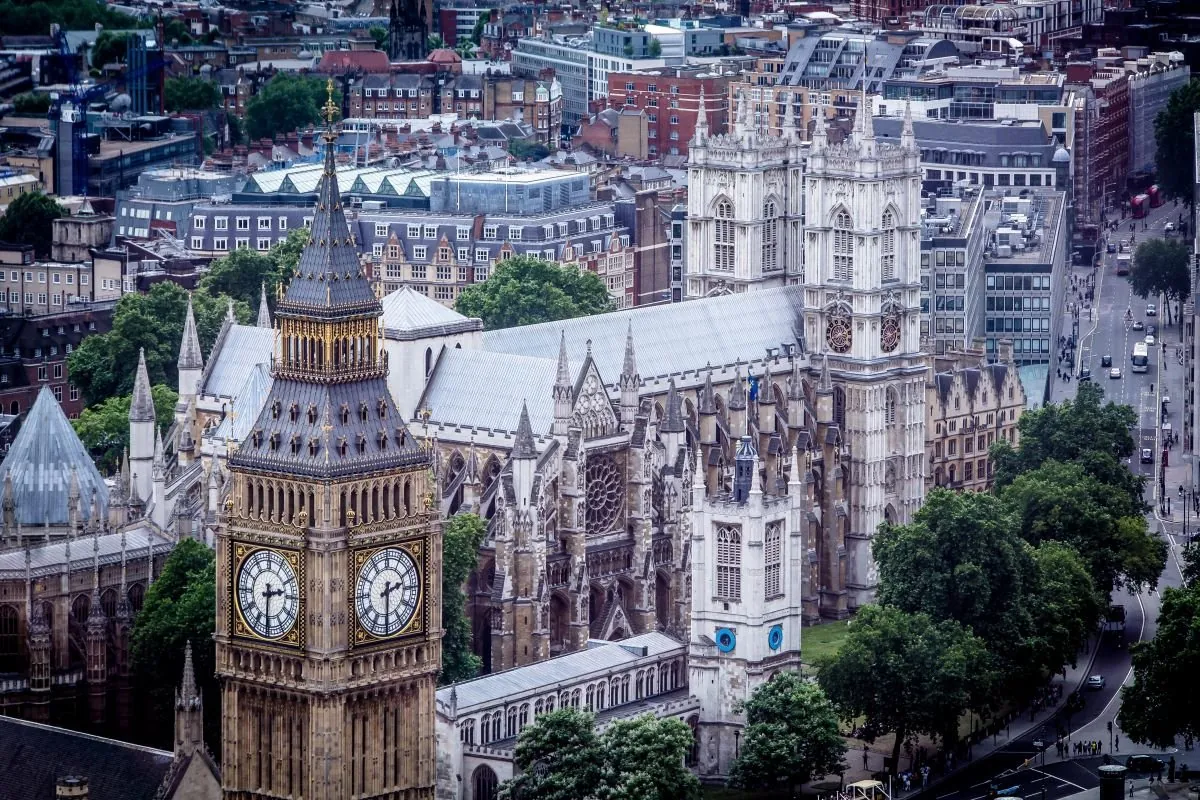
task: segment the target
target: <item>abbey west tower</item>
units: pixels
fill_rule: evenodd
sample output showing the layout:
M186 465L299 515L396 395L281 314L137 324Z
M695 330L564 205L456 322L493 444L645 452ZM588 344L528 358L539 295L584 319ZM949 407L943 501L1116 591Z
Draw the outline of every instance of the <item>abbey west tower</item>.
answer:
M869 109L860 108L852 135L841 145L830 145L822 116L814 132L805 183L804 294L805 336L809 351L824 356L814 412L826 435L813 445L823 452L823 464L833 465L819 489L833 494L825 508L836 508L836 519L826 520L822 534L826 538L814 576L822 616L840 617L873 598L878 575L871 553L871 539L882 521L906 522L923 501L925 366L919 353L919 250L920 178L919 157L907 109L899 146L876 141Z
M272 387L251 433L228 461L233 483L217 537L217 668L223 682L223 784L226 798L329 798L433 798L435 782L434 692L440 661L440 526L431 509L428 455L407 430L387 388L379 303L360 268L357 247L346 224L335 173L331 82L325 164L309 243L278 304Z

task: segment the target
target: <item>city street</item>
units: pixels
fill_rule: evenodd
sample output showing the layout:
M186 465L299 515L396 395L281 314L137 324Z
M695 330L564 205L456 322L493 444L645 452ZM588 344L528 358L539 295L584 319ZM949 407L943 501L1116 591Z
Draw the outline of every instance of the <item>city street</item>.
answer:
M1100 758L1058 759L1054 743L1059 730L1069 731L1071 742L1101 740L1104 753L1117 758L1144 753L1176 758L1177 763L1200 767L1200 752L1186 752L1181 745L1164 751L1129 743L1116 722L1120 688L1132 678L1129 645L1154 637L1161 589L1182 584L1178 549L1184 545L1181 503L1174 487L1184 482L1180 445L1166 448L1166 494L1172 497L1171 515L1167 515L1157 476L1162 467L1165 442L1162 422L1177 422L1182 402L1183 374L1174 351L1181 339L1180 319L1173 315L1169 327L1161 298L1142 299L1132 295L1128 278L1116 275L1116 255L1102 252L1095 279L1095 301L1089 309L1085 298L1079 316L1079 344L1070 368L1075 380L1056 379L1055 370L1065 364L1051 365L1052 399L1057 402L1074 396L1081 370L1086 367L1108 398L1137 410L1137 452L1130 461L1129 468L1146 477L1146 502L1153 510L1148 516L1152 530L1164 532L1172 551L1157 588L1136 596L1124 590L1113 591L1112 602L1126 609L1125 631L1106 635L1093 653L1081 653L1078 669L1069 671L1063 694L1076 689L1088 675L1103 675L1106 684L1102 690L1080 689L1085 707L1068 721L1056 709L1010 741L930 788L922 797L926 800L984 800L992 783L1018 797L1053 800L1100 785L1095 770ZM1163 223L1177 220L1180 209L1168 204L1151 212L1144 231L1139 220L1136 233L1129 230L1129 219L1110 235L1116 243L1135 234L1137 243L1163 234ZM1132 330L1134 321L1157 326L1154 347L1148 347L1149 365L1145 374L1130 371L1133 344L1145 340L1145 330ZM1072 268L1077 284L1083 287L1092 273L1091 268ZM1112 750L1108 722L1121 741L1119 753ZM1110 378L1105 356L1121 371L1121 378ZM1073 314L1068 307L1063 329L1069 336ZM1141 448L1150 449L1153 463L1142 463ZM1146 316L1147 301L1156 303L1158 315ZM1081 302L1074 292L1068 292L1070 302ZM1166 397L1166 419L1159 418ZM1167 341L1165 355L1160 342Z

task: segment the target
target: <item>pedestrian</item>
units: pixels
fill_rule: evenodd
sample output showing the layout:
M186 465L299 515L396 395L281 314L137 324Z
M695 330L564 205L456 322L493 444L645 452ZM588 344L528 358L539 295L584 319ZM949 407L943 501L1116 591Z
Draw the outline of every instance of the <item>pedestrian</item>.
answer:
M868 766L868 748L866 744L864 744L863 747L862 757L863 761L863 767L865 770Z
M1114 736L1114 751L1118 753L1120 749L1119 746L1119 736Z

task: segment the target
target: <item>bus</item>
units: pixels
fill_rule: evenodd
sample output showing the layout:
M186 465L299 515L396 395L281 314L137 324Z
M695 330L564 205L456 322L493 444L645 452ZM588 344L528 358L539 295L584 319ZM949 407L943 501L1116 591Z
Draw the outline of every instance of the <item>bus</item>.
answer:
M1148 345L1143 341L1134 343L1131 359L1132 366L1131 372L1148 372Z
M1140 219L1145 218L1149 210L1149 197L1145 194L1140 194L1130 199L1130 208L1132 219Z
M1116 262L1116 274L1119 276L1126 276L1130 274L1131 268L1131 262L1132 258L1130 253L1121 253L1117 255Z
M1150 208L1156 208L1160 207L1164 204L1165 199L1157 184L1150 186L1147 192L1149 198Z

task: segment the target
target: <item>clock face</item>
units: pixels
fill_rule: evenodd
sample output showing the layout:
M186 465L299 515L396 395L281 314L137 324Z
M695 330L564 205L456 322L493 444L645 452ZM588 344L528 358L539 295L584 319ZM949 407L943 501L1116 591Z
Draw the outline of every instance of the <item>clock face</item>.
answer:
M372 636L380 638L396 635L407 627L416 613L420 597L421 587L419 570L412 556L402 548L388 547L374 552L361 566L356 580L354 606L359 625Z
M894 352L900 344L901 332L899 316L894 313L887 313L883 319L881 329L881 347L884 352Z
M853 336L852 331L852 323L849 313L843 308L838 307L830 312L828 318L826 334L827 346L835 353L846 353L851 349Z
M259 549L253 551L244 559L238 572L236 584L238 608L246 624L259 636L269 639L281 639L292 630L297 621L299 609L299 588L295 568L288 557L274 550Z

